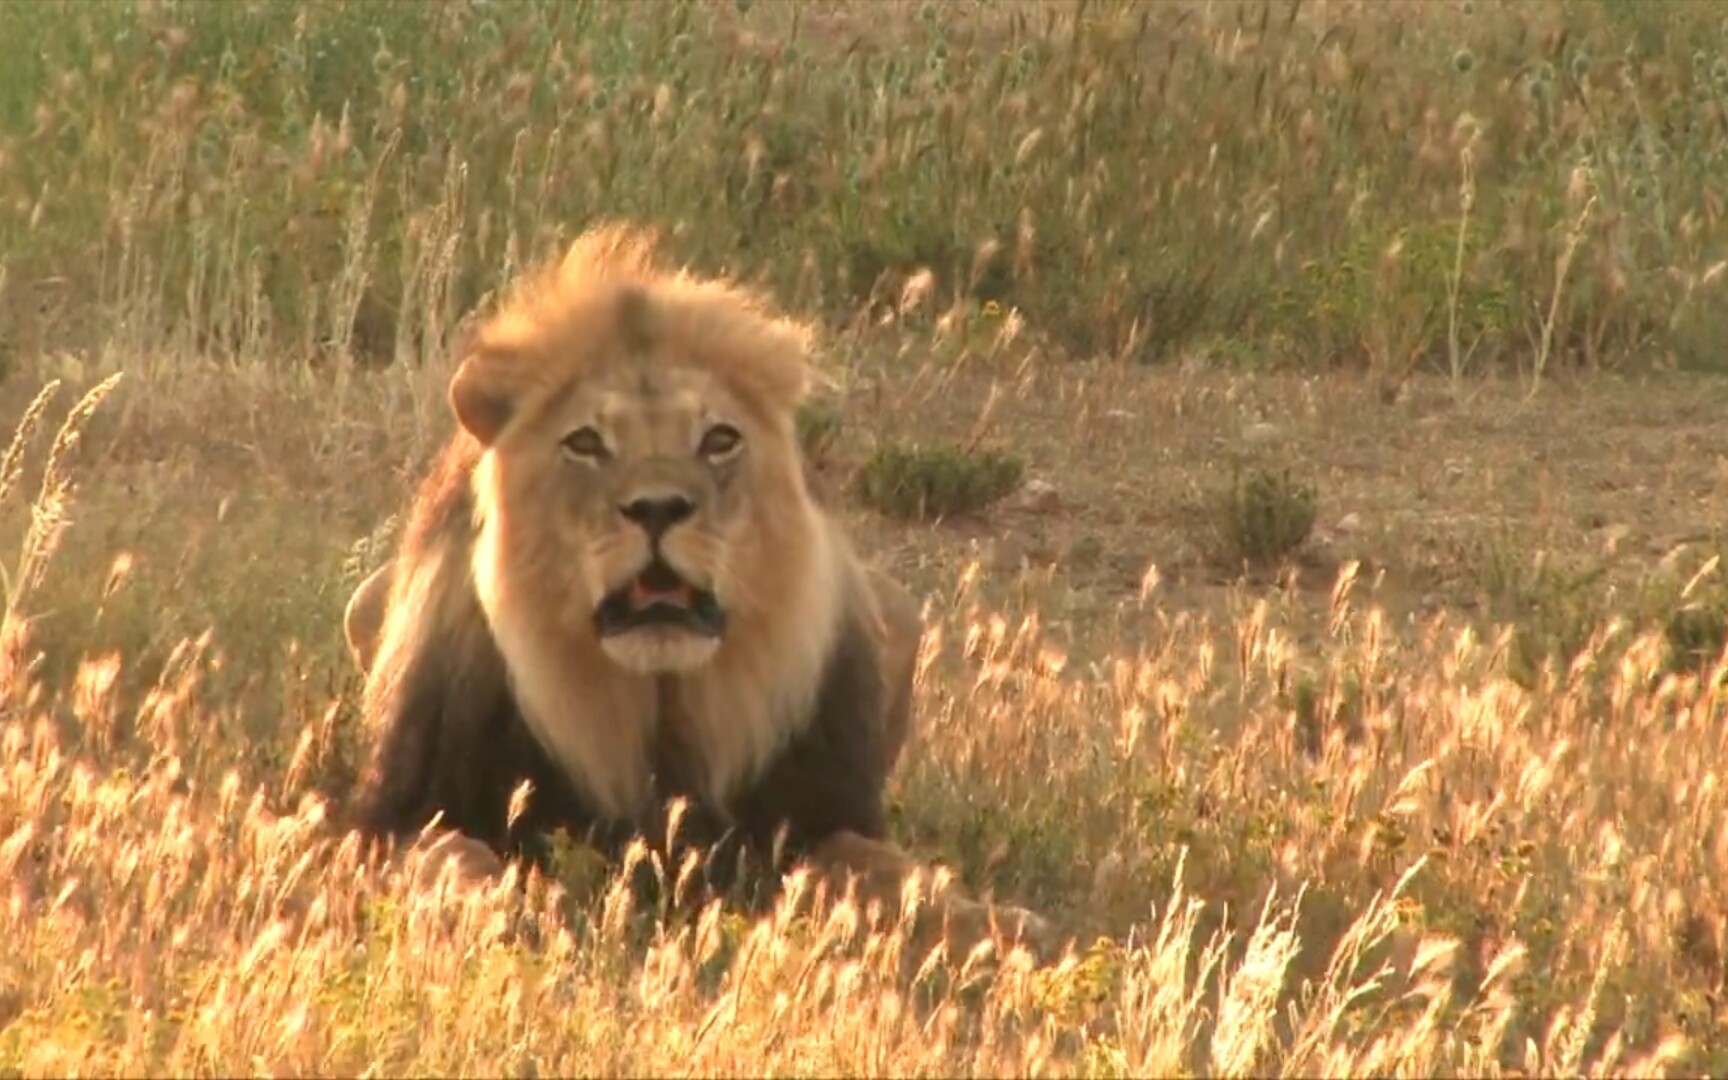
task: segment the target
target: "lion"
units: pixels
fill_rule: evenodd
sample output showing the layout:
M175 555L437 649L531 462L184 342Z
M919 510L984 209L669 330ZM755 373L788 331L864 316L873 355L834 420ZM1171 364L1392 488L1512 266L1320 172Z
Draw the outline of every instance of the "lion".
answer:
M730 863L783 871L800 862L894 911L910 878L937 881L930 906L961 936L1004 931L1036 949L1048 943L1049 924L1028 910L978 901L888 840L884 790L910 733L913 681L924 626L914 598L889 576L865 565L836 519L811 497L792 417L812 382L811 331L736 282L661 266L654 232L609 222L580 235L563 258L525 276L471 333L446 394L457 429L414 496L395 558L358 586L343 614L348 647L365 676L361 710L375 741L351 807L359 831L374 838L411 844L436 836L470 874L496 873L505 858L534 854L533 840L563 828L616 858L630 837L654 843L673 830L668 808L679 803L676 834L707 854L707 871L723 886Z

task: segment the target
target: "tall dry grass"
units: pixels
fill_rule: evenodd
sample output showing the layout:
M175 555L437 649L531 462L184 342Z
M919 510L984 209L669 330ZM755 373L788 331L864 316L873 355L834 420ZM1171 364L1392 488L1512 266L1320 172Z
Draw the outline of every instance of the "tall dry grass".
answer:
M762 275L797 310L842 319L891 297L921 269L932 273L940 303L995 301L1020 310L1065 350L1156 359L1193 351L1314 368L1366 363L1395 376L1421 366L1560 368L1673 362L1719 368L1713 285L1728 254L1721 234L1728 72L1717 8L1680 2L1192 3L661 3L117 2L42 0L0 10L0 38L24 42L0 77L0 237L26 345L56 335L91 345L118 324L154 352L165 340L289 361L352 352L373 363L437 353L453 319L498 282L599 214L661 221L700 265Z
M265 773L205 738L227 706L209 687L209 640L184 641L142 694L121 694L124 656L87 655L63 684L44 684L29 621L9 618L0 695L0 861L8 886L0 980L0 1063L27 1074L439 1073L1228 1074L1644 1074L1714 1067L1709 995L1722 977L1720 948L1725 660L1701 675L1670 674L1659 638L1604 631L1572 668L1529 690L1507 678L1508 648L1435 621L1406 639L1353 600L1348 575L1335 593L1329 638L1314 652L1295 648L1264 601L1233 627L1175 618L1160 636L1082 671L1043 644L1034 612L992 611L965 598L937 622L918 688L924 740L900 787L907 830L1021 845L1010 864L1062 867L1041 892L1071 920L1152 895L1130 932L1039 969L1026 957L925 955L893 916L816 904L799 881L775 914L753 925L713 908L688 925L629 910L622 883L577 870L465 892L420 891L357 862L353 843L327 835L314 789L338 716L303 714L288 768ZM1291 708L1292 687L1317 675L1322 691L1305 714ZM73 509L36 504L42 521Z
M52 398L30 396L0 474L15 550L0 657L0 1070L32 1075L304 1073L1717 1074L1728 1068L1723 748L1728 659L1678 670L1644 622L1593 624L1568 664L1531 674L1511 633L1486 638L1459 618L1397 623L1341 579L1319 639L1299 639L1284 600L1249 602L1221 621L1141 600L1149 630L1098 655L1064 656L1043 631L1055 588L993 591L981 565L940 586L917 701L923 734L895 790L896 830L979 884L1050 911L1078 937L1066 960L928 955L900 924L799 893L758 925L712 910L690 925L661 925L585 866L462 895L415 892L324 832L321 796L351 775L356 737L336 618L346 589L381 556L402 478L448 430L441 395L455 321L501 278L597 213L659 220L682 255L763 275L792 306L830 321L841 380L906 375L877 357L883 335L931 359L909 381L934 396L980 370L1037 374L1057 356L1185 356L1219 364L1364 362L1396 374L1417 363L1629 363L1652 352L1707 367L1719 325L1724 64L1703 33L1721 21L1707 5L800 5L524 4L40 4L0 6L0 41L29 41L0 75L0 357L18 380L81 390L47 452L31 457ZM900 297L922 290L941 319L876 327ZM1025 333L977 329L987 304Z

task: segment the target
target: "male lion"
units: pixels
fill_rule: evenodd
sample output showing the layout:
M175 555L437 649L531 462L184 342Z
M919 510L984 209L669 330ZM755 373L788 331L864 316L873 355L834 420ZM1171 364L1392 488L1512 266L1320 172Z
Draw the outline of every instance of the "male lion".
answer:
M607 225L579 237L562 262L530 275L475 333L448 390L459 429L417 494L396 560L360 585L344 614L348 642L366 677L362 709L377 740L352 809L363 834L412 841L441 813L447 843L470 870L496 870L498 857L530 852L533 838L563 826L616 858L626 837L664 841L669 800L686 801L677 836L688 844L779 869L800 858L837 877L856 875L862 894L898 906L904 881L923 867L885 839L884 786L906 739L921 619L907 592L864 566L839 526L808 493L792 417L809 384L807 328L768 313L760 299L733 283L658 268L650 234ZM1018 908L989 909L952 886L933 898L954 929L971 937L994 925L1043 941L1044 921ZM532 782L525 805L509 806L520 781ZM710 873L725 874L725 859L709 855Z

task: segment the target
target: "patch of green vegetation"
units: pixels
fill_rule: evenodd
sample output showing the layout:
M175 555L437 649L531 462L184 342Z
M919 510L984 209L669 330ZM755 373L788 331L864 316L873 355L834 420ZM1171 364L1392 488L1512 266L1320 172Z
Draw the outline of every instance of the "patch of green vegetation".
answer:
M865 504L881 512L899 518L934 519L981 512L1019 488L1023 472L1023 460L1010 452L949 447L924 448L892 443L881 447L862 465L854 481L855 489Z
M1244 475L1239 469L1233 472L1231 482L1213 498L1209 518L1213 558L1221 564L1233 567L1266 567L1291 556L1311 535L1318 511L1318 487L1311 482L1295 479L1288 468L1277 472L1257 467Z
M1728 546L1718 537L1683 575L1677 573L1667 578L1654 592L1651 605L1660 617L1666 653L1665 663L1668 670L1707 674L1721 662L1728 644L1728 576L1724 572L1724 556L1728 556Z
M1308 755L1317 756L1323 753L1330 738L1339 737L1347 743L1357 742L1365 735L1367 718L1371 711L1368 690L1359 671L1334 667L1325 677L1308 670L1297 671L1278 691L1279 704L1290 711L1298 744Z
M1526 688L1535 684L1545 666L1552 664L1563 671L1586 645L1606 614L1601 589L1607 570L1601 563L1563 564L1542 551L1532 555L1509 543L1490 543L1483 553L1479 581L1489 618L1513 626L1507 674Z
M1719 596L1710 599L1692 602L1676 609L1663 626L1669 652L1669 663L1672 668L1694 670L1712 665L1721 659L1724 647L1728 645L1728 602Z
M827 460L830 451L840 435L844 425L840 410L828 402L807 402L798 409L794 418L797 437L801 450L812 463L820 464Z
M1489 618L1512 627L1507 673L1525 687L1533 686L1546 665L1564 670L1611 618L1620 617L1635 631L1654 629L1662 635L1662 671L1706 674L1716 666L1728 644L1728 586L1720 572L1720 554L1706 551L1703 557L1656 568L1617 592L1608 586L1608 566L1592 559L1563 565L1543 550L1531 555L1507 542L1489 543L1480 556L1477 579Z

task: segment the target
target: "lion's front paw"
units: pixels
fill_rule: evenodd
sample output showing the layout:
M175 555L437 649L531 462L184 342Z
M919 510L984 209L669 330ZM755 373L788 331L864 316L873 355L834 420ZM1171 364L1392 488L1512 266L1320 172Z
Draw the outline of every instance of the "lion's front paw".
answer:
M504 864L489 846L459 832L443 831L423 838L409 852L409 866L416 888L435 887L448 869L458 885L480 884L503 875Z
M1031 910L1011 905L1000 905L991 909L991 915L1000 932L1005 934L1009 939L1023 942L1036 952L1054 946L1056 931L1048 920Z
M1004 904L988 904L971 900L950 902L948 910L948 936L950 947L958 955L964 955L985 939L992 941L998 952L1004 955L1016 947L1025 948L1038 963L1050 959L1057 946L1056 930L1045 918L1025 908Z

